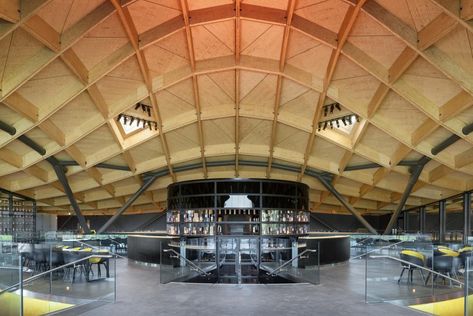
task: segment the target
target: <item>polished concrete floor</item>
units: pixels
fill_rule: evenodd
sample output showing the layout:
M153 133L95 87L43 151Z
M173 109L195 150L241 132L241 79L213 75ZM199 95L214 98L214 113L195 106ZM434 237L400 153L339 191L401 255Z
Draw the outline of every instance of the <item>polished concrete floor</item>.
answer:
M167 315L171 316L208 315L337 315L423 315L406 307L385 303L365 304L364 299L364 262L354 262L340 265L323 267L320 274L321 281L320 285L297 284L245 285L174 283L160 284L159 275L159 268L146 266L130 262L125 259L118 262L117 291L118 295L116 303L99 306L89 310L86 308L78 309L59 315L128 315ZM399 266L396 271L400 271Z

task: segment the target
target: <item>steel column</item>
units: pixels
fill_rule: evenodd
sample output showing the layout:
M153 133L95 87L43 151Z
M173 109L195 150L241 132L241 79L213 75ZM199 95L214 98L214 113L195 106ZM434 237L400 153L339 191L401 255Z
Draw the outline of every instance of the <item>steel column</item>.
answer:
M446 227L446 202L445 200L441 200L440 202L439 200L439 240L440 242L444 242L445 241Z
M426 207L422 206L419 211L419 229L422 234L426 233L425 232L426 215L425 208Z
M45 159L52 165L57 177L63 188L70 202L74 212L78 219L79 224L83 230L85 234L90 234L90 229L87 224L85 219L81 212L80 208L74 196L69 184L66 176L64 170L63 166L60 165L58 160L52 156Z
M390 234L393 226L394 226L400 213L404 207L408 198L422 171L425 165L431 159L428 157L424 157L419 160L419 164L415 167L414 167L408 183L397 208L394 213L393 213L384 233L385 234Z
M102 227L96 232L98 233L102 233L116 221L120 215L128 209L141 195L144 192L150 187L159 176L155 174L155 175L151 176L127 201Z
M374 234L378 234L376 230L359 214L351 204L349 204L333 186L333 185L322 176L320 175L316 175L316 177L332 195L334 195L350 213L356 217L363 225L365 227L372 233Z
M470 224L471 218L471 192L467 192L463 193L463 217L464 221L463 232L463 244L468 244L468 238L470 234L471 226L471 222Z
M403 228L404 232L407 232L409 225L409 212L404 212L403 215Z

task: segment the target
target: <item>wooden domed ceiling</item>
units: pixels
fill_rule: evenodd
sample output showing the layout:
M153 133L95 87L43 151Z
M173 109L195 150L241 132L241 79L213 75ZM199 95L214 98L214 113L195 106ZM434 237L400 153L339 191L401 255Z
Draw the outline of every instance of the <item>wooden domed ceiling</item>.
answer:
M13 135L0 131L0 187L36 198L43 211L62 213L70 211L69 203L52 167L45 159L51 156L67 164L67 178L84 214L112 213L142 185L144 172L168 170L169 174L158 179L135 203L128 213L154 211L165 208L166 186L172 182L207 177L265 177L303 181L311 186L311 208L316 211L345 211L317 180L304 174L304 170L313 169L334 174L333 185L361 212L381 212L394 210L409 179L409 167L397 164L402 161L415 161L424 156L433 158L425 167L408 201L408 206L419 205L473 188L473 136L462 133L462 128L473 122L473 1L469 0L235 0L14 0L0 2L0 121L17 129ZM461 138L436 156L430 150L453 134ZM44 156L20 141L23 134L47 150ZM360 118L345 126L342 119L323 128L324 122L339 117L352 118ZM347 167L378 164L375 168L344 171Z

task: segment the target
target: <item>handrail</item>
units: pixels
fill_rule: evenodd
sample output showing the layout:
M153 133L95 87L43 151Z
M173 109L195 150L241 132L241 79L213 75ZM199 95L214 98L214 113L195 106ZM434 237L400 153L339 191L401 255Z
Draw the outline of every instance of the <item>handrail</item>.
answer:
M93 249L97 249L100 250L100 247L104 248L108 248L107 247L99 246L95 246L78 240L77 241L73 241L87 246ZM127 257L120 255L116 253L112 252L112 253L118 257L125 259L127 259Z
M399 245L400 244L405 242L407 241L399 241L399 242L391 244L384 246L368 251L367 252L357 256L355 256L349 259L351 260L359 258L382 249L389 248L393 246Z
M317 250L309 249L307 249L305 250L297 256L291 259L283 264L277 268L270 272L267 272L267 275L274 276L275 276L278 274L275 272L280 270L291 263L297 259L298 259L308 252L313 253L317 252Z
M413 263L396 257L385 255L381 255L377 256L370 256L370 258L377 259L385 258L397 261L424 270L442 277L460 284L462 286L464 286L464 283L456 279L455 279L443 274L431 269L429 269L423 266L418 265Z
M64 268L65 267L72 265L74 265L80 262L93 258L113 258L113 256L111 255L101 255L97 254L95 255L91 255L71 262L60 266L40 273L23 280L23 284L34 280L38 278ZM20 282L11 286L0 291L0 295L14 288L18 287L21 283L22 282Z
M199 271L202 275L207 276L211 274L207 272L198 266L188 259L184 257L173 249L164 249L163 252L171 252L178 256L181 259L185 260L185 262L189 264L195 269Z

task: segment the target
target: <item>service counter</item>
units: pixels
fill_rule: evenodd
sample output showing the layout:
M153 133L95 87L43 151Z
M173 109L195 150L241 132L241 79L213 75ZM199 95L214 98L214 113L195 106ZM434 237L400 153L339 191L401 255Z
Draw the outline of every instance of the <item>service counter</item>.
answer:
M128 235L128 259L135 260L141 262L155 264L160 264L161 242L167 242L173 238L166 235L167 234L147 233L142 233L138 234Z
M320 246L320 265L343 262L349 260L350 256L350 239L348 235L320 234L311 233L310 236L299 237L299 248L317 249L318 243ZM179 239L165 234L156 232L157 233L146 233L132 234L128 235L128 258L134 260L147 263L160 264L161 243L167 243L172 247L179 248ZM215 253L215 244L208 244L186 245L185 247L190 250L198 250L211 253ZM263 252L290 250L290 248L262 248Z
M310 233L309 236L306 236L299 238L299 242L305 242L308 249L317 249L317 243L320 247L320 265L330 264L348 261L350 258L350 236L346 235L322 234L314 233Z

